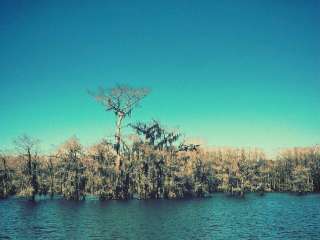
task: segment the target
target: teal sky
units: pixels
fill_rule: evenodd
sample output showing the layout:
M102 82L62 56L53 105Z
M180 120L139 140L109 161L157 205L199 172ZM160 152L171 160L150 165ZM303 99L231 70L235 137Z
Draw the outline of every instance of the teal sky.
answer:
M194 1L79 1L1 0L0 8L0 148L12 148L12 139L25 132L40 139L44 150L58 144L74 134L85 144L93 143L105 136L112 136L114 127L114 115L106 112L87 94L86 89L95 89L99 86L111 87L116 83L152 88L152 92L133 113L131 121L157 119L169 127L179 127L187 137L201 139L211 146L260 147L271 153L281 147L306 146L320 143L320 1L286 0Z

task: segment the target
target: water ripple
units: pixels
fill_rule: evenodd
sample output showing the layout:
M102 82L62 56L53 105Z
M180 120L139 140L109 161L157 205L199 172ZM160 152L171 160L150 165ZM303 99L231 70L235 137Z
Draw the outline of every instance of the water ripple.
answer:
M270 193L262 197L251 194L247 195L245 199L238 199L227 197L222 194L215 194L212 198L206 199L183 200L113 201L102 202L92 199L81 202L66 201L59 199L34 202L18 199L0 200L0 239L144 239L228 239L319 239L320 233L320 195L314 194L301 197L285 194Z

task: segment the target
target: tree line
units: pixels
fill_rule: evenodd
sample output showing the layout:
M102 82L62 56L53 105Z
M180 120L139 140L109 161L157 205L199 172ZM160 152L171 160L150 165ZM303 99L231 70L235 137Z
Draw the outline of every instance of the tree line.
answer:
M82 146L76 137L72 137L59 146L53 154L40 154L37 140L26 135L18 137L14 142L16 149L15 154L0 153L0 199L15 195L35 200L36 195L61 196L66 199L75 200L84 199L86 195L95 195L102 199L157 199L161 198L172 199L191 197L205 197L216 192L225 192L233 196L242 196L247 192L256 192L260 194L269 191L290 192L303 193L320 191L320 147L291 148L280 151L274 160L268 159L263 151L259 149L229 148L215 148L207 149L198 145L183 142L180 132L166 129L157 121L130 123L133 133L130 139L123 137L121 129L124 121L131 114L133 109L148 93L148 89L132 88L125 86L117 86L108 90L100 89L96 92L89 92L93 97L105 107L106 111L112 111L116 118L115 137L114 141L102 140L98 143L87 147Z

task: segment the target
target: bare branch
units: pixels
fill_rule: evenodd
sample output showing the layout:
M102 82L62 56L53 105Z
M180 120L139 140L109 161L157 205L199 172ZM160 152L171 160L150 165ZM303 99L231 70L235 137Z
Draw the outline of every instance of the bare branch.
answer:
M117 85L116 87L109 89L105 89L100 87L96 92L88 92L92 96L100 103L105 107L106 111L113 111L116 115L121 114L129 117L134 107L136 107L141 100L150 92L148 88L133 88L128 86L122 85Z

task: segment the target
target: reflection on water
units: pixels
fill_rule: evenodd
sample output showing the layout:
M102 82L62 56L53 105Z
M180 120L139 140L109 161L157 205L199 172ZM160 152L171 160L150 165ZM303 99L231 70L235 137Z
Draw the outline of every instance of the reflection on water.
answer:
M212 198L187 200L154 200L108 201L102 202L93 198L81 202L65 201L60 199L48 200L40 200L34 202L18 199L0 200L0 239L154 239L284 239L320 239L320 195L314 194L300 197L288 194L270 193L262 197L250 194L243 199L238 199L227 197L222 194L215 194Z

